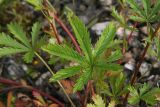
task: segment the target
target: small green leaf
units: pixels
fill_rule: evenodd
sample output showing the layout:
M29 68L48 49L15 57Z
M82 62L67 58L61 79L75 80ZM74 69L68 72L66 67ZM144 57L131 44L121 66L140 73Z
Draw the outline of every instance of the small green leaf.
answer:
M147 104L154 105L157 101L156 102L156 97L150 93L149 92L145 94L146 95L141 96L141 99L147 103Z
M114 24L112 23L110 23L104 30L101 36L96 44L94 54L95 52L95 57L96 57L103 53L107 46L111 43L115 36L116 30L116 28Z
M117 21L122 25L120 26L124 26L122 27L126 26L126 23L124 18L121 14L117 14L119 13L115 10L115 7L113 7L112 10L112 15L116 20Z
M84 89L83 88L84 86L88 81L91 77L91 70L90 69L86 69L85 71L80 77L77 81L75 85L74 86L74 90L73 88L74 92Z
M0 33L0 45L1 45L7 46L15 48L26 49L27 51L28 48L18 42L14 39L4 33Z
M146 84L142 84L144 85L140 88L140 96L144 94L148 91L149 91L150 87L149 85L145 83Z
M144 10L140 9L141 8L137 5L139 4L134 1L136 0L127 0L126 2L130 5L134 12L139 13L137 14L144 16L142 17L146 17L146 16L143 11Z
M28 50L15 48L7 47L2 47L4 48L0 48L0 57L13 54L25 52Z
M135 105L133 104L138 104L140 101L140 97L137 91L134 87L130 86L128 89L130 92L131 97L129 97L128 101L129 103Z
M122 68L119 64L109 63L105 61L98 61L95 66L104 71L106 70L109 71L118 71L122 69Z
M135 21L138 22L144 22L147 21L143 18L138 16L129 16L130 19Z
M92 47L90 38L89 33L87 29L83 23L78 17L73 14L73 12L69 12L67 18L68 16L68 19L74 31L76 37L81 49L82 49L86 57L91 61L92 58L90 57L92 57L91 50Z
M50 79L51 82L57 81L63 79L70 77L74 75L81 70L81 67L79 66L73 66L75 67L71 67L63 69L62 69L59 71L51 78Z
M106 58L107 62L112 62L117 60L121 58L122 56L121 50L115 50L117 51L113 52L111 56L110 55L107 59Z
M35 47L35 49L38 49L46 45L47 42L46 37L47 36L44 36L42 37L38 40L37 41Z
M87 107L106 107L105 103L101 96L97 95L93 96L92 98L94 102L94 104L87 104Z
M32 26L32 33L31 31L32 39L32 47L36 47L35 46L38 38L39 32L40 34L41 24L37 22L33 24L35 25Z
M146 94L145 92L145 94L141 96L142 101L143 100L148 104L153 105L157 103L157 100L155 95L160 93L160 88L155 88L151 89L149 92L148 90ZM148 96L149 96L149 97L148 98Z
M151 15L150 13L149 18L156 14L160 11L160 0L157 0L157 1L151 12Z
M23 57L24 61L27 63L28 63L32 62L34 55L34 51L32 50L30 51L29 51L26 53L25 54Z
M143 6L146 14L147 16L150 12L151 7L150 9L151 5L151 4L150 0L142 0Z
M35 10L41 10L42 8L42 0L28 0L26 1L35 7Z
M46 51L52 55L58 56L67 60L75 61L79 62L83 62L83 59L81 55L80 55L75 51L71 48L66 45L60 45L57 44L53 45L49 45L43 48L44 51Z
M31 46L29 42L28 38L27 38L25 33L20 25L16 23L12 23L8 25L8 28L9 30L15 37L16 38L22 42L23 44L29 48L31 47Z

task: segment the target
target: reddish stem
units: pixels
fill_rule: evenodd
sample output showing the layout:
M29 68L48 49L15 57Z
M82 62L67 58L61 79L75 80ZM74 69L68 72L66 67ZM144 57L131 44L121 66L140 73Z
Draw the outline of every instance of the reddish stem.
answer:
M49 20L48 21L53 31L53 36L54 34L57 40L58 44L61 44L60 38L59 38L57 29L56 28L53 23ZM52 16L52 13L54 16L55 13L50 12L49 9L46 8L45 11L46 9L46 13L48 16ZM46 0L44 0L44 7L47 7L48 5L48 4Z
M89 81L86 88L84 101L84 106L86 106L89 94L89 90L91 89L91 81Z
M68 29L64 23L63 24L62 20L59 19L58 16L54 15L54 19L58 22L56 23L59 23L59 26L60 24L63 29L68 35L71 39L74 45L75 46L78 53L81 53L81 50L77 42L72 34Z
M30 86L25 86L20 83L10 80L6 79L2 77L0 77L0 83L5 84L13 86L9 88L6 90L11 90L19 88L25 88L30 90L35 91L42 95L43 96L48 98L52 101L58 104L59 106L64 107L65 107L64 104L63 104L59 101L53 97L37 89ZM0 94L2 91L4 90L0 90Z
M47 10L47 14L54 19L59 23L59 26L60 24L63 29L68 35L71 39L73 43L76 48L77 52L81 53L81 51L77 42L72 34L68 29L64 23L63 23L61 19L59 19L57 15L54 13L52 14L54 15L51 15L49 10ZM53 30L56 35L56 31L54 25L51 23L50 23ZM48 5L48 1L46 0L44 0L44 6L47 7ZM60 42L57 37L56 36L57 40L58 41L59 41L59 44Z
M54 25L52 24L54 23L50 23L51 29L52 27L53 33L54 33L57 40L58 44L61 44L60 37L59 39L57 31Z
M135 70L133 74L130 82L132 86L133 86L137 79L137 75L140 67L144 59L148 49L150 45L150 42L148 42L141 56L139 61L136 65ZM152 41L153 39L156 35L157 34L160 27L160 24L159 24L156 29L154 33L152 34L151 39ZM127 93L123 101L123 104L126 104L127 98L128 100L129 93Z
M130 34L129 35L128 40L127 38L128 43L130 43L132 38L132 33L133 35L134 30L136 27L138 23L139 22L135 22L135 25L134 23L133 28Z

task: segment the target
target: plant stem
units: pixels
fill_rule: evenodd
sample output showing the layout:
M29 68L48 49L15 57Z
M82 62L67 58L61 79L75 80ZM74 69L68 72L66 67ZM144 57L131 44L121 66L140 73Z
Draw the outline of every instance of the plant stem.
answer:
M75 46L76 49L78 53L81 53L81 50L76 40L72 34L68 29L65 24L64 24L60 18L57 18L59 17L55 14L57 13L53 13L53 14L49 14L51 18L52 17L56 22L57 20L57 22L63 29L68 35L72 41L74 46ZM44 0L45 6L46 8L49 4L50 7L50 2L48 0ZM47 13L52 13L50 10L46 10L49 12ZM51 6L51 8L52 8L52 7Z
M136 65L135 70L130 81L131 86L133 86L137 79L137 75L140 67L144 59L148 49L150 45L150 42L147 42L147 44L141 56L139 61ZM158 31L160 28L160 23L155 30L155 32L151 34L151 41L152 41L154 37L155 37L158 32ZM125 96L124 100L123 101L123 105L124 103L125 105L128 98L129 94L128 92ZM148 36L149 34L151 32L148 32ZM148 25L147 23L147 27L148 29Z
M51 68L49 66L41 56L36 52L35 53L35 54L43 63L53 76L55 75ZM62 84L58 81L57 82L63 91L70 103L71 103L72 107L76 107L74 104L65 90Z
M130 33L127 40L129 44L131 42L132 36L133 33L138 23L139 22L135 22L133 26L133 28Z
M63 29L68 35L71 39L74 45L75 46L78 53L81 53L81 50L77 42L72 34L68 29L64 23L57 17L59 16L54 15L54 19L60 24Z

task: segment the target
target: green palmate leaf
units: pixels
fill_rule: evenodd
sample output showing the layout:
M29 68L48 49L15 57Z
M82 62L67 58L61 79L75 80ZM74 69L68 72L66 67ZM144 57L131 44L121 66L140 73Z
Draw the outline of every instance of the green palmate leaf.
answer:
M20 25L16 23L12 23L8 25L8 28L9 30L15 37L16 38L21 41L24 45L30 48L31 47L29 41L26 36L25 33Z
M89 35L89 33L87 29L81 20L71 12L68 14L68 19L73 29L78 42L80 45L80 46L84 53L87 58L89 58L90 61L92 56L91 51L91 46L92 48L91 43L91 41Z
M146 20L144 18L137 16L129 16L130 19L138 22L145 22Z
M32 47L36 47L35 46L38 38L39 32L40 34L41 24L37 22L38 23L36 23L33 25L31 34L32 36Z
M152 88L147 84L146 83L144 84L143 85L140 89L140 96L144 94L148 91L150 90L148 89Z
M15 48L26 49L27 51L27 47L26 47L23 45L19 43L15 40L9 36L4 33L0 33L0 45L10 46L11 47Z
M150 14L150 10L151 8L150 9L151 5L151 1L149 0L142 0L143 6L146 14L147 16L149 12Z
M141 15L145 17L146 16L142 10L141 8L140 10L140 8L136 2L134 1L136 0L127 0L126 2L130 5L134 12L139 13L137 14Z
M129 97L128 102L131 104L136 104L140 102L140 97L137 91L134 87L130 86L128 89L130 92L131 97Z
M46 46L47 41L46 43L47 39L46 41L46 36L41 37L36 43L35 48L36 49L38 49L44 46L45 44Z
M42 8L42 0L27 0L28 3L32 4L35 8L35 10L41 10Z
M123 73L119 73L121 74L117 77L115 85L116 87L116 93L123 91L122 90L123 85L125 81L125 77Z
M145 93L145 94L141 96L141 99L147 103L147 104L154 105L157 101L157 99L155 95L160 93L160 88L153 88L153 89L149 91L147 90L146 89L147 93ZM148 85L148 87L149 87L149 86ZM148 96L149 96L149 97L148 98Z
M62 69L59 71L51 78L50 79L51 83L53 81L55 81L67 78L75 75L76 74L82 69L81 66L73 66L75 67L71 67L63 69Z
M104 71L106 70L109 71L120 71L122 68L119 64L109 63L105 61L98 61L95 66Z
M97 95L93 96L92 98L94 102L94 104L87 104L87 107L106 107L105 103L101 96Z
M124 18L121 14L117 14L119 13L115 10L115 7L113 7L112 10L112 16L122 25L120 26L124 26L122 27L126 26L126 23Z
M121 58L122 56L121 50L118 50L114 52L113 51L112 55L107 58L107 62L112 62L117 60Z
M77 82L74 86L74 90L73 88L74 92L81 90L82 90L82 89L84 86L88 81L91 77L92 72L91 71L90 69L86 69L85 71L80 77L77 81Z
M149 93L144 94L146 95L141 96L141 99L147 103L147 104L154 105L157 101L155 96Z
M71 48L66 45L60 45L57 44L53 45L49 45L43 48L44 51L46 51L52 55L58 56L67 60L69 60L76 61L81 63L83 60L82 56L80 55L75 51Z
M125 79L125 75L124 77L123 73L119 73L119 75L112 77L109 78L109 80L111 87L112 91L112 95L114 95L114 97L118 97L121 96L125 91L126 93L126 89L124 88L123 87ZM126 87L127 87L127 86L126 85Z
M28 51L24 49L13 48L11 47L2 47L4 48L0 48L0 57L13 54L24 52Z
M112 96L112 94L109 89L110 88L107 83L103 80L100 79L96 84L96 88L100 89L100 93L105 94L109 96Z
M150 13L149 18L151 17L159 12L160 12L160 0L157 0L157 1L151 12L151 15Z
M25 54L23 57L24 61L27 63L33 62L32 61L34 56L34 52L35 51L31 50L26 53Z
M101 36L96 44L95 48L95 52L93 53L95 53L95 57L96 57L103 53L107 46L111 43L115 36L116 30L116 28L114 24L112 23L110 23L104 30Z
M159 16L160 17L159 15L154 15L148 20L151 22L155 22L155 21L159 22L160 20Z

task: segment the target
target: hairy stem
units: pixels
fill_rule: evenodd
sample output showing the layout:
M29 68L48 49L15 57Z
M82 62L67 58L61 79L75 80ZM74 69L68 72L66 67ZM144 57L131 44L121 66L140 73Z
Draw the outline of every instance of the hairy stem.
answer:
M35 53L35 54L43 63L53 76L55 75L55 74L49 66L41 56L36 52ZM71 103L72 107L76 107L74 104L65 90L62 84L58 81L57 82L63 91L70 103Z

